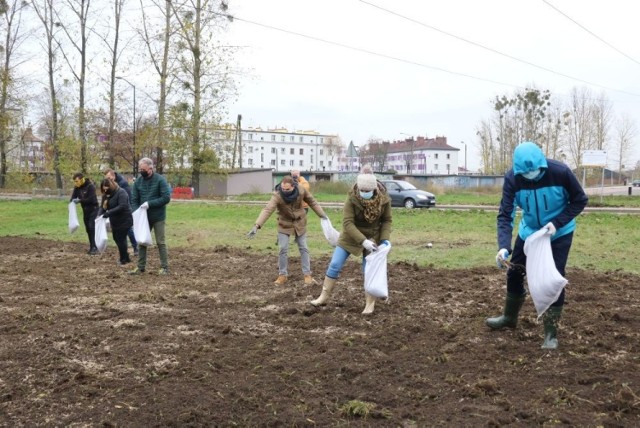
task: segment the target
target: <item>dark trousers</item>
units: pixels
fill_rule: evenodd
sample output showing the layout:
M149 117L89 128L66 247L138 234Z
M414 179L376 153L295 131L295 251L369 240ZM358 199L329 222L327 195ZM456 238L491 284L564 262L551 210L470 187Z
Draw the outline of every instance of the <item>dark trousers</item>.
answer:
M565 276L565 269L569 253L572 243L573 233L571 233L551 241L552 253L556 268L561 275ZM521 295L525 293L524 286L524 279L526 272L520 268L515 267L508 270L507 275L507 292L516 295ZM516 240L510 262L517 265L526 266L526 256L524 252L524 242L519 236ZM565 295L565 289L563 288L562 292L556 301L551 306L560 306L564 305Z
M89 240L90 246L90 250L96 249L95 236L95 220L97 215L98 209L97 207L83 207L83 219L85 227Z
M131 261L127 250L127 239L128 229L116 230L112 229L113 238L118 248L119 254L119 261L122 263L128 263Z
M138 247L137 240L136 242L133 226L132 227L128 229L127 234L133 248L135 252L136 251Z

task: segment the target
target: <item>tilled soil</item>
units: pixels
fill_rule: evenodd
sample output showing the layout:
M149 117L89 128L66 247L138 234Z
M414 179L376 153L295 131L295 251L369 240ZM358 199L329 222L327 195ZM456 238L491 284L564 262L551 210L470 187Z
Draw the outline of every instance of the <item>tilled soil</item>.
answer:
M292 249L289 283L280 287L272 285L277 273L276 254L265 257L226 247L201 250L170 248L171 276L157 276L157 250L150 249L148 273L134 277L118 266L113 245L101 256L87 256L83 245L3 236L0 240L0 426L336 426L496 426L503 425L640 426L640 278L623 272L596 273L569 269L567 302L559 336L560 349L552 352L541 350L542 326L537 322L532 302L527 299L517 330L493 332L483 325L485 317L500 313L504 296L504 272L492 267L453 271L401 263L389 265L390 300L378 303L372 316L361 316L364 300L359 262L353 258L347 263L329 306L316 310L307 302L318 295L329 257L313 260L318 284L304 287L296 250Z

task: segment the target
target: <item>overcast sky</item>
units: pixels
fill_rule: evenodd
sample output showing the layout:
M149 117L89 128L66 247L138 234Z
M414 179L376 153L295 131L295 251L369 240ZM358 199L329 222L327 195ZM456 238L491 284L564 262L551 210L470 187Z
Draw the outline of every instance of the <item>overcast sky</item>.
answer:
M229 35L233 43L243 47L237 63L249 73L240 79L240 93L237 102L230 107L230 121L238 114L243 114L243 127L303 129L339 135L345 143L352 141L360 147L371 137L391 140L420 135L429 137L446 136L450 145L462 148L461 140L468 144L468 165L471 170L479 168L475 130L479 122L492 116L491 100L497 95L509 95L530 85L551 91L554 96L567 98L572 88L586 86L596 94L606 92L616 114L628 114L640 127L640 26L636 23L640 13L640 2L629 0L445 0L230 0L230 13L236 16ZM640 160L640 133L629 164Z

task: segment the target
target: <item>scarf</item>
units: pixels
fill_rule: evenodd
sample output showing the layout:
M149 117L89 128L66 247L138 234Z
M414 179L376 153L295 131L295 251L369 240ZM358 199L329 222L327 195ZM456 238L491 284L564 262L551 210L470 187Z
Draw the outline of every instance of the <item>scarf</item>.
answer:
M372 198L367 200L362 198L359 193L359 189L354 189L354 194L356 198L364 208L364 216L365 220L369 223L373 223L379 219L382 213L383 203L382 204L383 199L379 188L375 190Z
M287 203L291 203L297 200L299 194L297 185L294 185L292 192L288 194L283 191L281 187L278 188L281 198Z

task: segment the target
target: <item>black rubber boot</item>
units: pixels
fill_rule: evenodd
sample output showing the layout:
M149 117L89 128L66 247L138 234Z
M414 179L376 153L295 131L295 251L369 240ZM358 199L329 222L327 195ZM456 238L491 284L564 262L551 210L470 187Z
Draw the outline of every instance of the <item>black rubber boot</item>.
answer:
M543 349L549 349L553 350L558 348L557 332L558 328L559 321L563 310L563 306L552 306L543 314L544 334L544 341L541 347Z
M523 304L526 296L525 294L519 295L515 295L507 292L505 303L504 311L503 315L486 319L485 324L492 329L512 328L516 328L517 324L518 315Z

